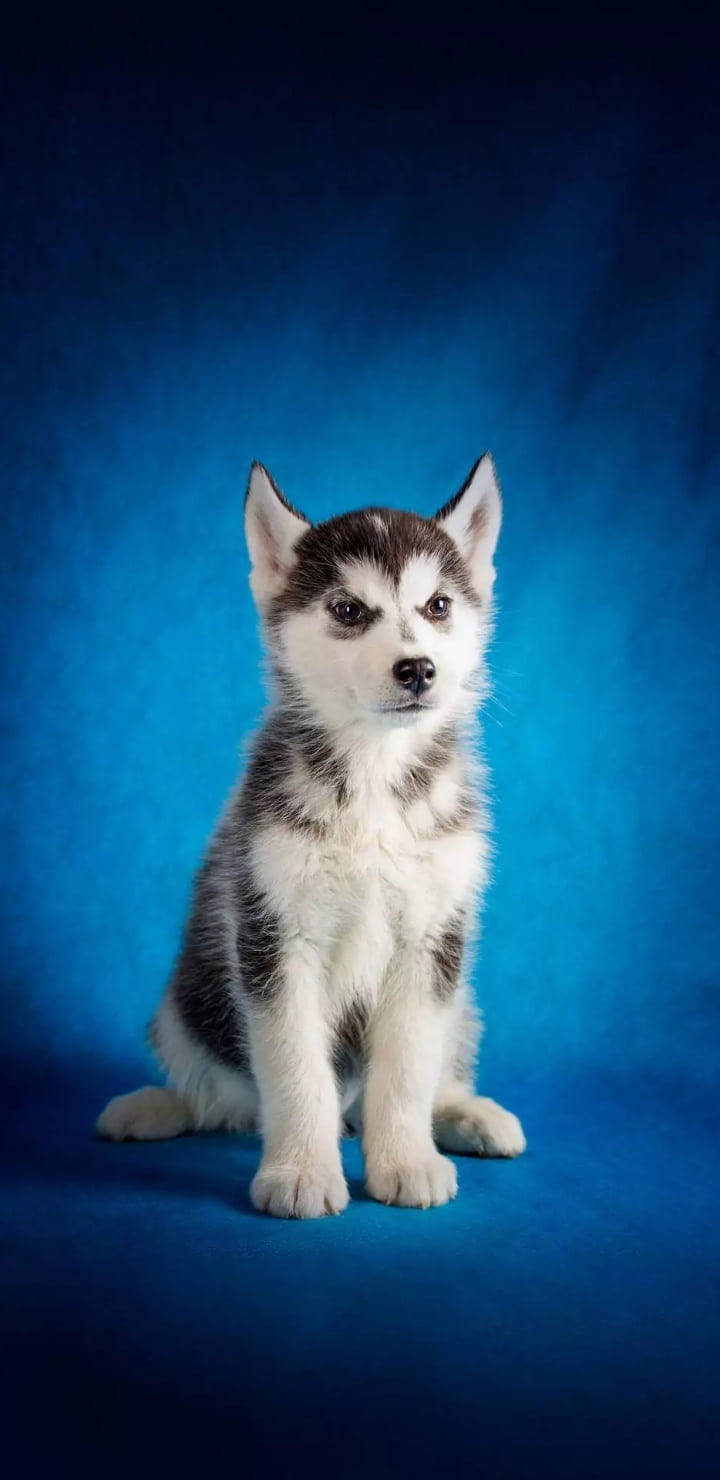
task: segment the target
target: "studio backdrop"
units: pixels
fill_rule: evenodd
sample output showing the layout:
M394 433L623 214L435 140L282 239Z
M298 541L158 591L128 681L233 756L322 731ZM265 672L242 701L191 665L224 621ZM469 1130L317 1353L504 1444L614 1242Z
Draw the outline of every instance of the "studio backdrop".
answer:
M369 1420L354 1451L375 1472L441 1473L441 1457L484 1456L490 1473L598 1473L649 1457L698 1472L709 1420L711 1183L707 1114L717 1082L718 111L703 32L547 28L517 23L49 23L14 44L6 72L2 1036L13 1132L12 1339L23 1415L40 1368L68 1454L90 1452L120 1401L120 1453L132 1454L148 1402L159 1450L183 1449L181 1415L196 1384L186 1442L269 1444L280 1474L282 1442L268 1419L272 1383L301 1448L319 1433L330 1463L364 1382ZM432 514L486 448L494 454L504 496L491 697L477 725L493 779L495 861L474 981L487 1023L480 1086L523 1115L530 1147L524 1163L461 1166L461 1200L436 1215L398 1214L362 1200L358 1147L348 1147L357 1196L345 1218L312 1230L279 1228L250 1214L246 1184L257 1155L216 1138L158 1148L95 1147L91 1124L108 1096L156 1076L143 1033L172 966L196 865L264 706L259 635L249 592L241 508L252 457L314 521L369 502ZM394 1413L397 1436L374 1450L371 1427ZM431 1469L411 1414L426 1411Z

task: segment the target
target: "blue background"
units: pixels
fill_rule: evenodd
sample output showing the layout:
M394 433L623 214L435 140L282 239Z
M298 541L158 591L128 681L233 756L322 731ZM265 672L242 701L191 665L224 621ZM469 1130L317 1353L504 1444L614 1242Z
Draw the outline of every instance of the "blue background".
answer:
M709 24L508 22L271 18L232 24L210 12L200 21L30 20L5 46L3 453L3 954L7 1428L31 1474L231 1465L269 1473L572 1475L710 1473L717 1393L717 895L719 228L714 40ZM483 725L494 777L498 856L477 977L488 1024L480 1084L523 1116L530 1150L517 1164L461 1162L458 1203L428 1215L379 1208L363 1197L358 1146L345 1145L355 1200L342 1220L288 1226L255 1216L246 1197L258 1144L213 1136L139 1148L94 1143L92 1121L107 1098L148 1078L143 1032L172 962L193 872L263 702L242 532L242 498L249 459L262 458L291 498L315 519L370 501L434 512L490 446L505 490L493 699Z

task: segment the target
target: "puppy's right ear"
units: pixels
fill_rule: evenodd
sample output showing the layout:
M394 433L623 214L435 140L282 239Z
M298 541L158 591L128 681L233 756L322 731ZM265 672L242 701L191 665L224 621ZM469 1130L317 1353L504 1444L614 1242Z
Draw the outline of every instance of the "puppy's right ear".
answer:
M254 598L262 611L282 589L294 563L296 543L310 527L309 521L288 502L264 466L256 461L251 466L245 504L245 532L251 563L250 583Z

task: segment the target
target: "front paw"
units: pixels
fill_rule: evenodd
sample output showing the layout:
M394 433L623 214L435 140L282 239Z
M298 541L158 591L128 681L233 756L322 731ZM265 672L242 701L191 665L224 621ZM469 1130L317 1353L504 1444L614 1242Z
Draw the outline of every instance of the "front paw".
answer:
M327 1169L312 1163L306 1165L299 1163L283 1164L263 1161L250 1187L250 1199L257 1210L280 1218L317 1218L329 1214L338 1214L346 1207L349 1199L348 1189L341 1169Z
M371 1195L378 1201L399 1206L425 1208L442 1205L457 1195L457 1173L453 1162L433 1149L416 1158L389 1163L385 1161L374 1164L369 1160L367 1174L367 1186Z

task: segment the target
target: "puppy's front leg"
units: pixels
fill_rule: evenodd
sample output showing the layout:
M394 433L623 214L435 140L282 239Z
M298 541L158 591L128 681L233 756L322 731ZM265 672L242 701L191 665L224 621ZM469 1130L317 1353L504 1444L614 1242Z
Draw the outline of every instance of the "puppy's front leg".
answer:
M348 1191L342 1169L339 1148L340 1115L337 1088L328 1050L326 1026L321 1006L320 971L312 952L299 948L288 954L272 999L263 1005L253 1004L249 1013L249 1031L253 1070L259 1089L264 1148L261 1164L249 1191L256 1208L279 1217L311 1218L342 1211L348 1203Z
M371 1031L369 1064L364 1104L364 1146L368 1189L375 1198L385 1203L424 1208L445 1203L457 1194L457 1178L454 1163L437 1151L432 1137L432 1109L441 1071L443 1043L448 1009L433 996L433 958L428 950L419 946L394 963Z

